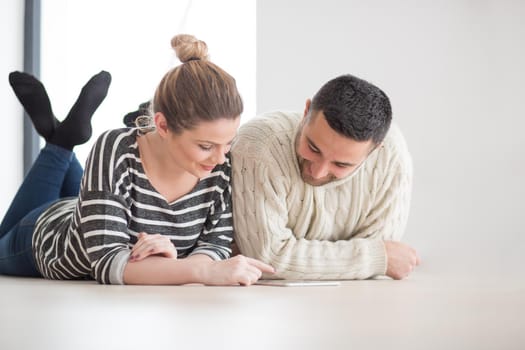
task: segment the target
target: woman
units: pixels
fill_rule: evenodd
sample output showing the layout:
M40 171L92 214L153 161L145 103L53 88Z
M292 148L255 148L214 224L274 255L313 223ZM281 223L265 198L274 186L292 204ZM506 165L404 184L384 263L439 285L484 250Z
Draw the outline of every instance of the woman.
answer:
M134 128L111 130L100 136L88 157L84 174L72 150L74 146L86 142L91 135L91 116L105 97L111 80L108 72L98 73L84 86L77 101L63 122L58 122L52 112L48 97L42 84L31 75L15 72L10 75L10 83L46 144L20 188L0 227L0 273L24 276L41 276L52 279L93 278L103 284L171 284L202 283L212 285L252 285L264 272L273 273L273 268L259 261L241 256L231 257L232 226L229 149L238 127L243 106L233 78L219 67L207 60L207 44L188 35L178 35L172 39L172 45L182 63L165 75L157 88L153 100L152 128Z

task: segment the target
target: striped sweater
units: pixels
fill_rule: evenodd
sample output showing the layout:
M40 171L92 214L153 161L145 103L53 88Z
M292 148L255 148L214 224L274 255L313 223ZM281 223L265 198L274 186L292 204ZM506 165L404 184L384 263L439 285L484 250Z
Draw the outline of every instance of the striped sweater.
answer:
M50 206L37 220L33 237L33 248L37 267L44 277L52 279L66 279L93 278L104 284L123 284L123 272L129 258L130 250L136 242L138 233L159 234L169 236L181 258L194 254L205 254L216 260L229 258L231 252L230 247L232 236L231 189L230 185L231 167L228 155L225 163L216 167L208 176L200 180L189 193L171 203L167 202L152 186L147 178L140 159L137 137L141 132L137 129L109 130L98 138L88 158L78 198L61 199Z
M302 180L295 150L295 140L302 114L274 112L253 119L242 125L232 149L233 174L232 179L235 234L235 240L242 253L271 264L276 270L274 277L293 279L362 279L385 274L387 262L383 240L400 240L404 232L409 211L412 180L412 163L403 136L396 125L392 125L382 145L372 153L360 167L349 176L318 187L309 185Z

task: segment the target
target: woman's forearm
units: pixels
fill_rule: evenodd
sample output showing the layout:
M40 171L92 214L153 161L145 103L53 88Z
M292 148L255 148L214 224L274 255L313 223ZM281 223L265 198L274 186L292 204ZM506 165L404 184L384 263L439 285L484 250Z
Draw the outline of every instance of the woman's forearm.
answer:
M199 254L183 259L175 259L157 256L151 256L139 261L132 262L128 262L124 270L124 284L154 285L179 285L193 283L206 283L205 272L213 261L206 255Z
M194 283L200 283L208 285L250 285L254 283L261 277L262 273L275 273L273 267L262 262L251 258L238 255L232 258L217 261L213 260L208 256L203 254L196 254L184 259L175 259L157 256L151 256L139 261L128 262L124 270L124 284L161 285L165 284L176 285Z

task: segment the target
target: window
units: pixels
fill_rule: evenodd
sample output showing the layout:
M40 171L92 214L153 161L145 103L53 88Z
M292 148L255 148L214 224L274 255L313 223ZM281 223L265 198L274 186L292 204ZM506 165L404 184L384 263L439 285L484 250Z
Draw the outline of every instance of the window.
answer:
M112 74L112 84L105 100L96 112L93 119L93 137L87 144L74 148L79 159L83 164L96 137L107 129L123 127L122 118L127 112L137 109L138 104L151 98L158 83L166 71L179 63L170 45L171 36L180 33L190 33L203 40L208 44L211 60L223 68L235 77L245 105L242 122L255 115L255 71L256 67L255 44L256 6L255 1L231 0L215 1L211 0L175 1L156 0L144 1L123 0L109 1L102 0L80 1L54 0L42 2L42 26L41 79L47 88L55 114L59 120L63 119L75 101L83 85L93 75L104 69Z

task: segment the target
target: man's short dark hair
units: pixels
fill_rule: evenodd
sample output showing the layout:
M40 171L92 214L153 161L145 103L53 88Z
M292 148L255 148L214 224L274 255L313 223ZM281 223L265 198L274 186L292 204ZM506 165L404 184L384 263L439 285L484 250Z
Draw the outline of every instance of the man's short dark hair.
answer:
M323 85L313 98L309 118L317 112L323 112L330 127L340 134L360 142L371 140L376 144L382 142L390 126L392 117L391 105L388 97L382 90L368 82L351 75L343 75L329 81Z

